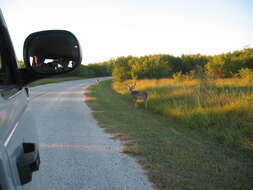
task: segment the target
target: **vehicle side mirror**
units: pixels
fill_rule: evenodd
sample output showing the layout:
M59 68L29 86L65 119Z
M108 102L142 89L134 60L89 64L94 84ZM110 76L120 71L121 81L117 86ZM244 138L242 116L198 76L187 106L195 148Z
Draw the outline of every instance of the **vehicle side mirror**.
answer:
M77 66L81 64L82 57L80 44L75 36L70 32L62 30L49 30L47 31L43 31L30 34L26 39L24 45L23 54L24 58L24 62L27 68L35 74L43 76L48 75L54 75L68 72L69 71L74 70Z

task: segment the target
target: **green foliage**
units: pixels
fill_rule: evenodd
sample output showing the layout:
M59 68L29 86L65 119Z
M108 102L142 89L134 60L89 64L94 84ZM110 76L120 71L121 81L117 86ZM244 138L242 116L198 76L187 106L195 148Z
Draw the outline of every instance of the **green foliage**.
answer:
M18 61L18 68L25 68L25 65L23 61Z
M211 77L216 78L220 78L231 77L239 73L239 70L243 68L248 68L253 69L253 49L248 48L250 49L246 49L239 51L235 51L231 53L217 55L212 57L209 61L205 66L207 74Z
M250 153L253 153L253 131L252 127L253 117L253 107L251 103L253 99L253 90L252 85L238 78L228 80L224 79L220 79L208 81L204 78L200 78L197 80L184 80L179 83L172 79L162 79L158 80L154 79L150 80L137 80L136 90L146 91L148 94L148 109L156 113L158 113L179 122L192 129L194 129L206 137L220 144L225 144L230 147L237 148ZM117 92L124 94L128 94L126 89L121 89L122 83L119 84L115 83L114 88ZM178 76L185 78L181 72Z
M94 64L84 65L80 65L79 67L72 71L62 75L56 76L53 77L40 80L38 80L28 85L31 87L32 86L36 86L44 84L61 82L65 81L74 80L79 80L89 78L102 77L107 76L111 76L111 70L110 68L111 66L107 64L103 64L99 63L101 64Z
M174 65L178 62L180 62L180 59L174 57L169 55L148 55L150 56L134 57L130 56L126 57L120 57L114 60L110 61L113 62L113 70L112 74L114 78L118 81L123 81L129 79L157 78L161 78L168 77L172 76L174 68Z
M192 70L187 73L186 74L186 78L187 80L191 80L195 78L196 78L197 72L196 70Z
M214 78L219 77L223 77L224 75L224 59L223 61L222 57L218 56L215 56L208 62L209 63L205 65L207 73L209 76Z
M104 62L100 63L95 63L86 65L82 65L82 64L77 68L74 70L65 74L61 75L61 79L63 77L81 77L85 78L100 77L111 76L112 74L112 63L110 62ZM25 65L23 61L18 61L18 68L25 68Z
M64 74L63 76L70 77L74 76L75 77L81 77L85 78L100 77L111 76L111 65L106 63L96 63L94 64L84 65L80 65L79 68L78 68L71 72Z
M182 71L176 72L172 75L172 78L176 80L176 81L180 81L191 80L197 78L201 77L200 76L199 72L196 68L196 70L192 70L184 74L183 73Z
M240 50L223 54L211 56L207 56L198 54L188 55L182 55L181 57L177 57L170 55L162 54L137 57L130 56L124 57L120 57L103 62L86 65L81 65L79 70L76 70L65 75L68 76L75 76L94 77L113 76L116 81L124 81L130 79L149 79L170 78L172 77L178 80L188 80L198 78L199 71L202 70L202 75L205 71L208 77L215 78L222 78L231 77L239 75L241 78L240 70L246 68L253 69L253 48L248 48L246 49ZM20 68L24 68L24 63L20 60L18 64Z
M186 79L193 79L198 72L199 68L206 72L207 75L212 78L223 78L230 77L234 76L239 73L239 70L243 68L248 68L253 69L253 49L248 48L248 49L241 50L213 56L207 56L198 54L188 55L182 55L181 57L177 57L170 55L163 54L142 56L143 57L135 57L131 56L112 59L107 62L103 62L110 71L107 73L112 73L115 79L119 81L123 81L129 79L145 79L157 78L155 79L164 78L177 77L177 75L182 78L183 75Z
M246 68L242 68L241 70L240 68L239 74L240 78L244 79L248 81L252 81L253 79L253 69Z
M177 72L173 74L173 79L175 79L177 81L182 81L186 80L186 75L183 74L181 70L180 72Z
M168 118L161 117L151 111L134 107L130 99L129 94L122 96L111 89L111 81L104 81L99 85L95 85L90 88L91 92L88 96L95 97L93 101L87 101L87 104L94 110L93 114L106 131L114 134L113 136L127 140L125 144L128 149L137 147L134 151L130 151L131 155L136 156L138 160L147 171L149 178L156 186L155 188L160 190L171 189L195 189L207 190L222 189L227 189L231 190L236 189L252 189L252 157L248 156L241 151L235 149L231 149L224 145L215 143L198 130L193 130ZM185 100L187 93L185 90L192 90L192 85L188 89L178 86L173 87L174 81L170 79L164 79L160 80L137 80L137 90L145 90L149 92L150 96L148 109L168 115L176 115L180 116L180 109L183 107L190 109L193 102ZM209 123L211 129L216 127L215 131L207 130L201 125L206 117L205 113L195 113L191 119L192 123L199 122L199 129L207 131L211 135L215 134L222 138L223 136L229 139L230 135L224 135L224 131L229 132L234 132L235 137L240 135L235 129L242 130L242 129L229 124L235 123L233 119L228 117L224 122L225 129L221 126L213 126L212 122ZM118 87L122 89L122 83L117 83ZM220 114L215 114L213 119L217 116ZM224 118L224 114L219 118ZM193 97L194 94L189 92ZM160 86L164 83L164 87Z
M170 61L171 56L165 55L152 55L150 56L144 56L139 58L135 58L130 61L129 64L131 68L131 72L130 70L131 76L132 78L136 78L140 79L145 78L161 78L168 77L170 72L172 72L173 68L172 69L172 64L171 59Z
M124 57L120 57L104 62L85 65L80 65L80 68L64 75L65 76L78 76L86 78L95 77L113 76L116 81L124 81L130 79L148 79L173 78L180 81L184 80L188 80L201 77L199 75L201 70L202 75L205 74L209 77L214 78L223 78L236 76L238 75L243 78L240 73L240 70L246 68L253 69L253 49L246 49L229 53L212 56L207 56L198 54L188 55L182 55L181 57L177 57L170 55L162 54L137 57L130 56ZM24 63L20 60L18 64L20 68L24 68Z
M232 73L232 69L233 65L231 63L231 56L226 55L222 54L222 55L213 56L205 66L207 71L207 73L210 77L217 78L231 77L233 75Z
M115 80L119 81L123 81L131 78L130 71L129 61L134 57L131 56L127 56L129 57L120 57L114 60L111 60L111 61L113 65L112 76L113 76Z
M190 72L190 71L198 69L196 68L200 66L202 67L207 64L209 59L210 59L210 57L201 55L199 54L194 54L192 55L183 55L181 56L182 64L180 70L184 73Z

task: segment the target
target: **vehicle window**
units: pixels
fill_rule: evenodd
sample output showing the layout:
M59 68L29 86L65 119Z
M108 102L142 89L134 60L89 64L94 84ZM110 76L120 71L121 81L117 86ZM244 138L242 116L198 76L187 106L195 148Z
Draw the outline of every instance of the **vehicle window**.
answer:
M6 77L7 72L4 64L4 59L3 46L4 48L3 43L3 42L1 39L0 44L0 88L3 87L3 86L8 84L7 79L7 75Z
M4 85L3 84L4 77L3 79L4 76L3 67L3 60L2 53L1 49L3 48L0 48L0 85Z
M15 84L13 80L13 76L11 74L10 65L6 64L9 62L7 53L6 52L4 48L5 46L3 38L3 34L2 36L0 31L0 92L3 97L7 97L7 98L12 95L18 91L18 89Z
M2 69L2 56L0 51L0 73Z

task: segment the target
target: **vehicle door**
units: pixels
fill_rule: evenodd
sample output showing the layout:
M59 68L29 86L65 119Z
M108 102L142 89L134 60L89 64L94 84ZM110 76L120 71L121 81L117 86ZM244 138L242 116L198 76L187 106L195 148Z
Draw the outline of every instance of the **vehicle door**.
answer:
M0 183L3 187L0 190L4 189L31 190L39 189L40 186L39 181L39 172L37 172L40 161L39 159L38 140L37 132L31 117L29 116L28 99L28 93L24 88L20 87L18 79L16 75L18 73L17 68L17 64L15 56L9 36L7 28L3 23L0 11L0 178Z

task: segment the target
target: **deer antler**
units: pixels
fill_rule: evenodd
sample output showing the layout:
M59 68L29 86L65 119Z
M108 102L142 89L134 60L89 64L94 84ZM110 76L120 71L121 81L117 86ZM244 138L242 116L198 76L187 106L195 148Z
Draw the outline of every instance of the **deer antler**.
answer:
M136 80L133 84L129 83L131 84L124 84L129 88L133 88L131 89L135 88L136 84Z
M135 81L132 87L135 88L136 84L136 81Z
M128 84L125 84L125 86L127 86L128 88L132 87Z

